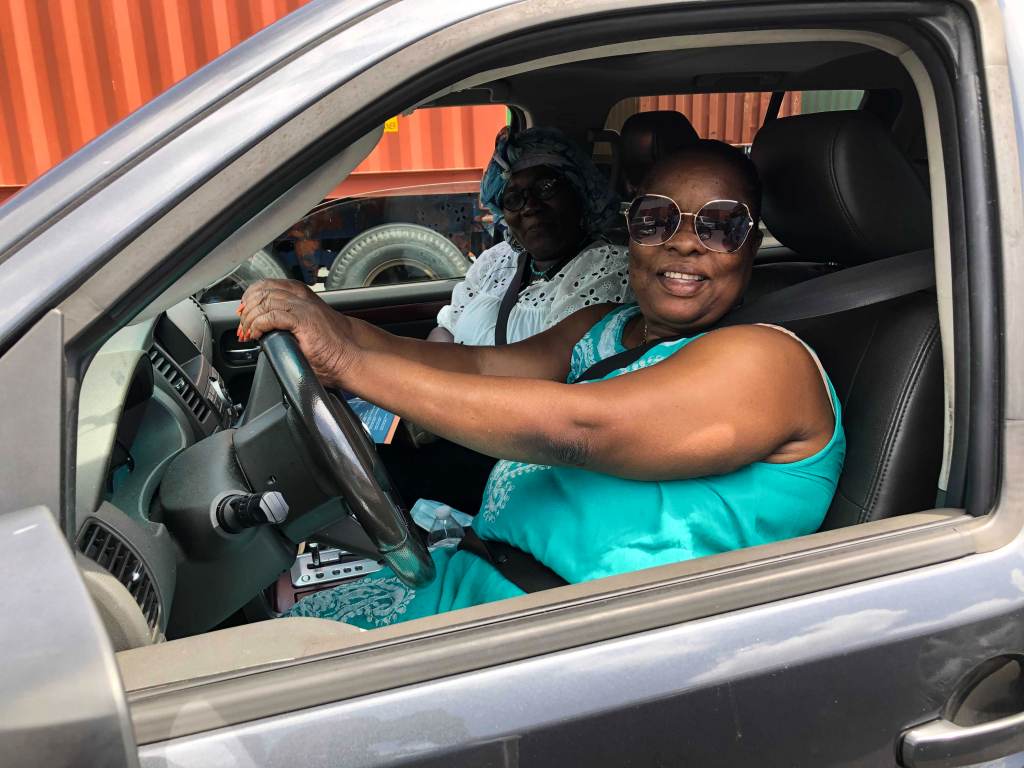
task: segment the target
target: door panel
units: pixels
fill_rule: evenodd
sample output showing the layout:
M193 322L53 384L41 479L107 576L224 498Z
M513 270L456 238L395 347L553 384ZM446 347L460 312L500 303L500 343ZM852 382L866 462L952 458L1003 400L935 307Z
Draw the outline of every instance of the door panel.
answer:
M1024 648L1024 594L1008 575L1022 562L1020 546L1012 545L993 557L975 556L909 573L766 605L500 666L482 670L142 748L143 766L199 766L212 753L252 759L265 766L395 766L399 765L668 766L895 766L902 731L937 718L962 678L994 655ZM985 584L984 599L979 599L978 584Z

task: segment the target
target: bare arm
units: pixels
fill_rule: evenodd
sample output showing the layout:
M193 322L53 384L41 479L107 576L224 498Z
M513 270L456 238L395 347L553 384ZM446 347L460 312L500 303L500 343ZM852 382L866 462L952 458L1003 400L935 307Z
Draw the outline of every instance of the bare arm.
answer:
M363 321L337 313L300 282L285 280L263 280L248 288L242 299L242 324L248 328L256 315L264 316L264 327L257 328L254 338L259 338L259 332L272 328L286 329L294 332L321 379L330 382L338 365L336 358L345 354L347 346L369 352L379 352L436 369L456 373L565 381L572 348L589 328L614 305L599 305L582 310L547 331L514 344L492 347L445 344L396 336Z
M313 330L301 313L250 310L248 303L242 320L255 336L275 328L292 329L316 369L346 389L416 422L430 431L490 455L534 463L569 465L636 479L674 479L727 472L755 461L791 461L810 456L826 444L833 429L831 406L814 363L800 343L772 329L747 325L724 329L697 340L661 364L605 381L581 385L565 385L551 378L516 378L436 367L396 352L416 348L373 343L374 337L354 332L348 341L335 335L330 343L340 350L323 356L316 343L328 330ZM494 351L506 353L521 344ZM426 345L436 349L459 345Z
M725 473L756 461L794 461L811 455L826 445L833 430L831 406L815 364L799 343L772 330L749 326L722 330L694 342L661 364L608 380L583 385L438 372L376 352L357 356L345 378L345 387L449 439L486 454L533 463L577 466L633 479L675 479Z

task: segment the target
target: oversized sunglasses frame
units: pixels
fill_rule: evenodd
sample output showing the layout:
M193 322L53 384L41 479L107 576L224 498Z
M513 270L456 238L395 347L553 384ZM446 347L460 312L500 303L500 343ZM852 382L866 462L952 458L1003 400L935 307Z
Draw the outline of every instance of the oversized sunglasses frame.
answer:
M719 253L734 253L742 248L754 227L754 221L748 205L740 201L725 199L712 199L703 204L696 213L682 211L677 202L670 197L663 195L648 193L633 199L625 213L627 231L632 242L641 247L657 247L670 241L678 232L685 217L692 217L694 221L694 233L706 249ZM729 251L710 247L700 236L696 230L696 222L702 210L715 203L728 203L734 206L742 206L750 223L746 233L738 245ZM637 201L646 198L656 198L666 200L674 206L679 213L679 217L675 229L663 240L657 243L641 243L633 236L630 226L630 212Z

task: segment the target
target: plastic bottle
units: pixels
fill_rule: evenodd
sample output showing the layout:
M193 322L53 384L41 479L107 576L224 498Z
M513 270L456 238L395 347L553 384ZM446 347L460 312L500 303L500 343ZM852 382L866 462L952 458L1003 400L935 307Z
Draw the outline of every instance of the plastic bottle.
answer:
M464 528L452 517L451 508L446 505L440 505L435 512L435 518L428 534L427 541L428 548L449 547L457 547L465 535Z

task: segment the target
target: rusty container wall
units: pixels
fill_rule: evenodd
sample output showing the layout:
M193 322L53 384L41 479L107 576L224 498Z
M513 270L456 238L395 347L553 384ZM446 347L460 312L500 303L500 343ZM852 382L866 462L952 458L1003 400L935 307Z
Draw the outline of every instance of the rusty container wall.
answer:
M303 4L307 0L0 0L0 202L137 108L223 52ZM466 185L478 181L492 150L495 132L507 122L504 106L425 109L394 119L377 148L333 194L342 195L426 185ZM640 109L678 109L689 117L702 135L747 144L766 110L768 94L703 94L691 96L644 97L626 100L613 111L622 118ZM782 115L800 111L799 94L789 94L783 105Z
M0 202L151 99L239 42L304 4L308 0L3 0L0 4L0 140ZM492 150L496 132L507 123L503 106L429 109L393 119L377 148L333 194L340 195L410 186L478 182Z
M500 105L467 107L443 107L418 110L407 116L399 116L386 124L383 136L375 149L331 195L340 196L419 185L451 185L467 182L478 182L492 154L497 132L507 124L507 109Z
M0 4L0 154L0 197L1 201L164 90L251 35L304 4L308 0L3 0Z

